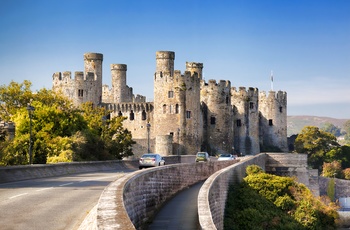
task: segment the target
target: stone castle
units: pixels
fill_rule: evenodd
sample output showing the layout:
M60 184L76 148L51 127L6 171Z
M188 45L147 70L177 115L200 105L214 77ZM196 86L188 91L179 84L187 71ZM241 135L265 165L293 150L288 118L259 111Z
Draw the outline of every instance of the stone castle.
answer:
M186 70L182 74L180 70L174 70L175 53L170 51L157 51L156 56L156 70L153 77L154 85L154 102L146 102L146 97L139 95L134 96L132 88L126 84L127 64L111 64L112 88L102 84L102 69L103 55L98 53L84 53L84 72L76 72L73 80L71 72L53 73L53 91L60 91L71 99L76 106L89 101L98 106L103 106L111 112L111 117L118 116L123 116L127 117L123 124L131 132L136 143L133 147L135 156L139 156L143 153L150 151L159 153L163 155L192 155L200 151L206 151L213 155L220 153L229 153L241 155L256 154L262 151L288 151L287 140L287 93L280 91L259 92L258 88L232 87L229 80L210 80L206 83L202 76L203 63L186 62Z

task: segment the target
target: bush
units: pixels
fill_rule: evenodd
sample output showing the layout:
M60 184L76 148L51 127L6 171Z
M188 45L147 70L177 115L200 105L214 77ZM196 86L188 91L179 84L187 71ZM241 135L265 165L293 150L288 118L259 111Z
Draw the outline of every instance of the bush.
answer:
M296 182L293 178L287 177L282 177L261 172L257 166L247 167L247 172L248 176L244 178L243 182L230 188L225 211L224 229L312 229L323 230L336 229L336 220L338 219L337 206L333 203L329 201L325 203L320 199L316 199L305 185Z

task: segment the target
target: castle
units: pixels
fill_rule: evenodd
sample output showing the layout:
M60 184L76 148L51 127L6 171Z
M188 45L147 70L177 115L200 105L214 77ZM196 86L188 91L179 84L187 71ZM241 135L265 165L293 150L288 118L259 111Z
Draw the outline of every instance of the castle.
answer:
M232 87L229 80L210 80L206 83L202 76L203 63L186 62L186 69L183 74L178 70L174 70L175 53L170 51L157 51L156 56L156 70L153 77L154 85L154 102L146 102L146 97L139 95L134 95L131 87L126 84L127 64L111 64L112 88L102 84L102 69L103 55L98 53L84 53L84 72L76 72L73 80L70 72L54 73L53 78L53 91L60 91L71 99L77 107L82 103L90 101L97 106L103 106L111 112L111 117L118 116L124 116L128 118L123 122L123 126L132 132L132 136L136 143L133 147L133 151L136 157L148 151L159 153L163 155L192 155L200 151L207 151L212 155L225 152L244 155L249 154L253 155L267 150L272 151L277 149L284 152L288 152L287 139L287 93L280 91L259 92L258 88Z

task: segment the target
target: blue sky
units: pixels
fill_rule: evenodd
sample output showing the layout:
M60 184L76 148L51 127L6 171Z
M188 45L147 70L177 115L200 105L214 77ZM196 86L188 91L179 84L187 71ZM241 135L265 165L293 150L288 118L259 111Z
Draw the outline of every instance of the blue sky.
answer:
M71 71L83 71L83 54L87 52L95 52L104 54L103 69L103 82L111 86L110 64L128 64L127 83L133 89L135 94L145 95L148 100L153 100L153 75L155 71L155 52L162 50L174 51L176 55L175 60L175 69L184 71L186 61L200 62L204 64L203 74L205 79L230 80L232 86L256 87L261 91L271 90L270 73L272 69L274 77L273 89L286 91L288 95L288 115L311 115L350 119L350 1L346 0L241 0L222 1L196 0L138 0L29 0L1 0L0 16L0 85L8 85L11 80L18 82L29 79L33 85L32 90L52 87L52 74L56 72Z

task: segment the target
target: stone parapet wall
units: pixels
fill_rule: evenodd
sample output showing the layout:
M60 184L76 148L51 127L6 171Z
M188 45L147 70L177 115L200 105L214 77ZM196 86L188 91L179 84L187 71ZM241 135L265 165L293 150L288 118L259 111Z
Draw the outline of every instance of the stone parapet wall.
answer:
M199 192L198 199L198 210L200 229L210 230L217 229L223 229L224 212L227 198L227 193L230 185L234 183L239 183L246 175L246 167L253 164L258 165L265 170L266 153L263 153L255 156L246 157L236 164L232 165L217 172L208 178L201 188Z
M97 229L142 229L146 227L147 222L151 220L155 214L163 204L166 201L172 197L178 192L191 185L204 180L217 171L238 162L236 159L235 161L225 161L217 162L213 161L205 163L186 163L146 169L137 171L129 174L112 183L105 189L100 198L97 209ZM193 160L189 158L185 160Z
M32 179L48 177L65 175L77 173L81 173L99 171L113 170L131 168L138 168L138 160L131 160L129 161L108 161L86 162L81 162L63 163L40 165L11 166L4 167L0 167L0 183L3 183L16 181Z

